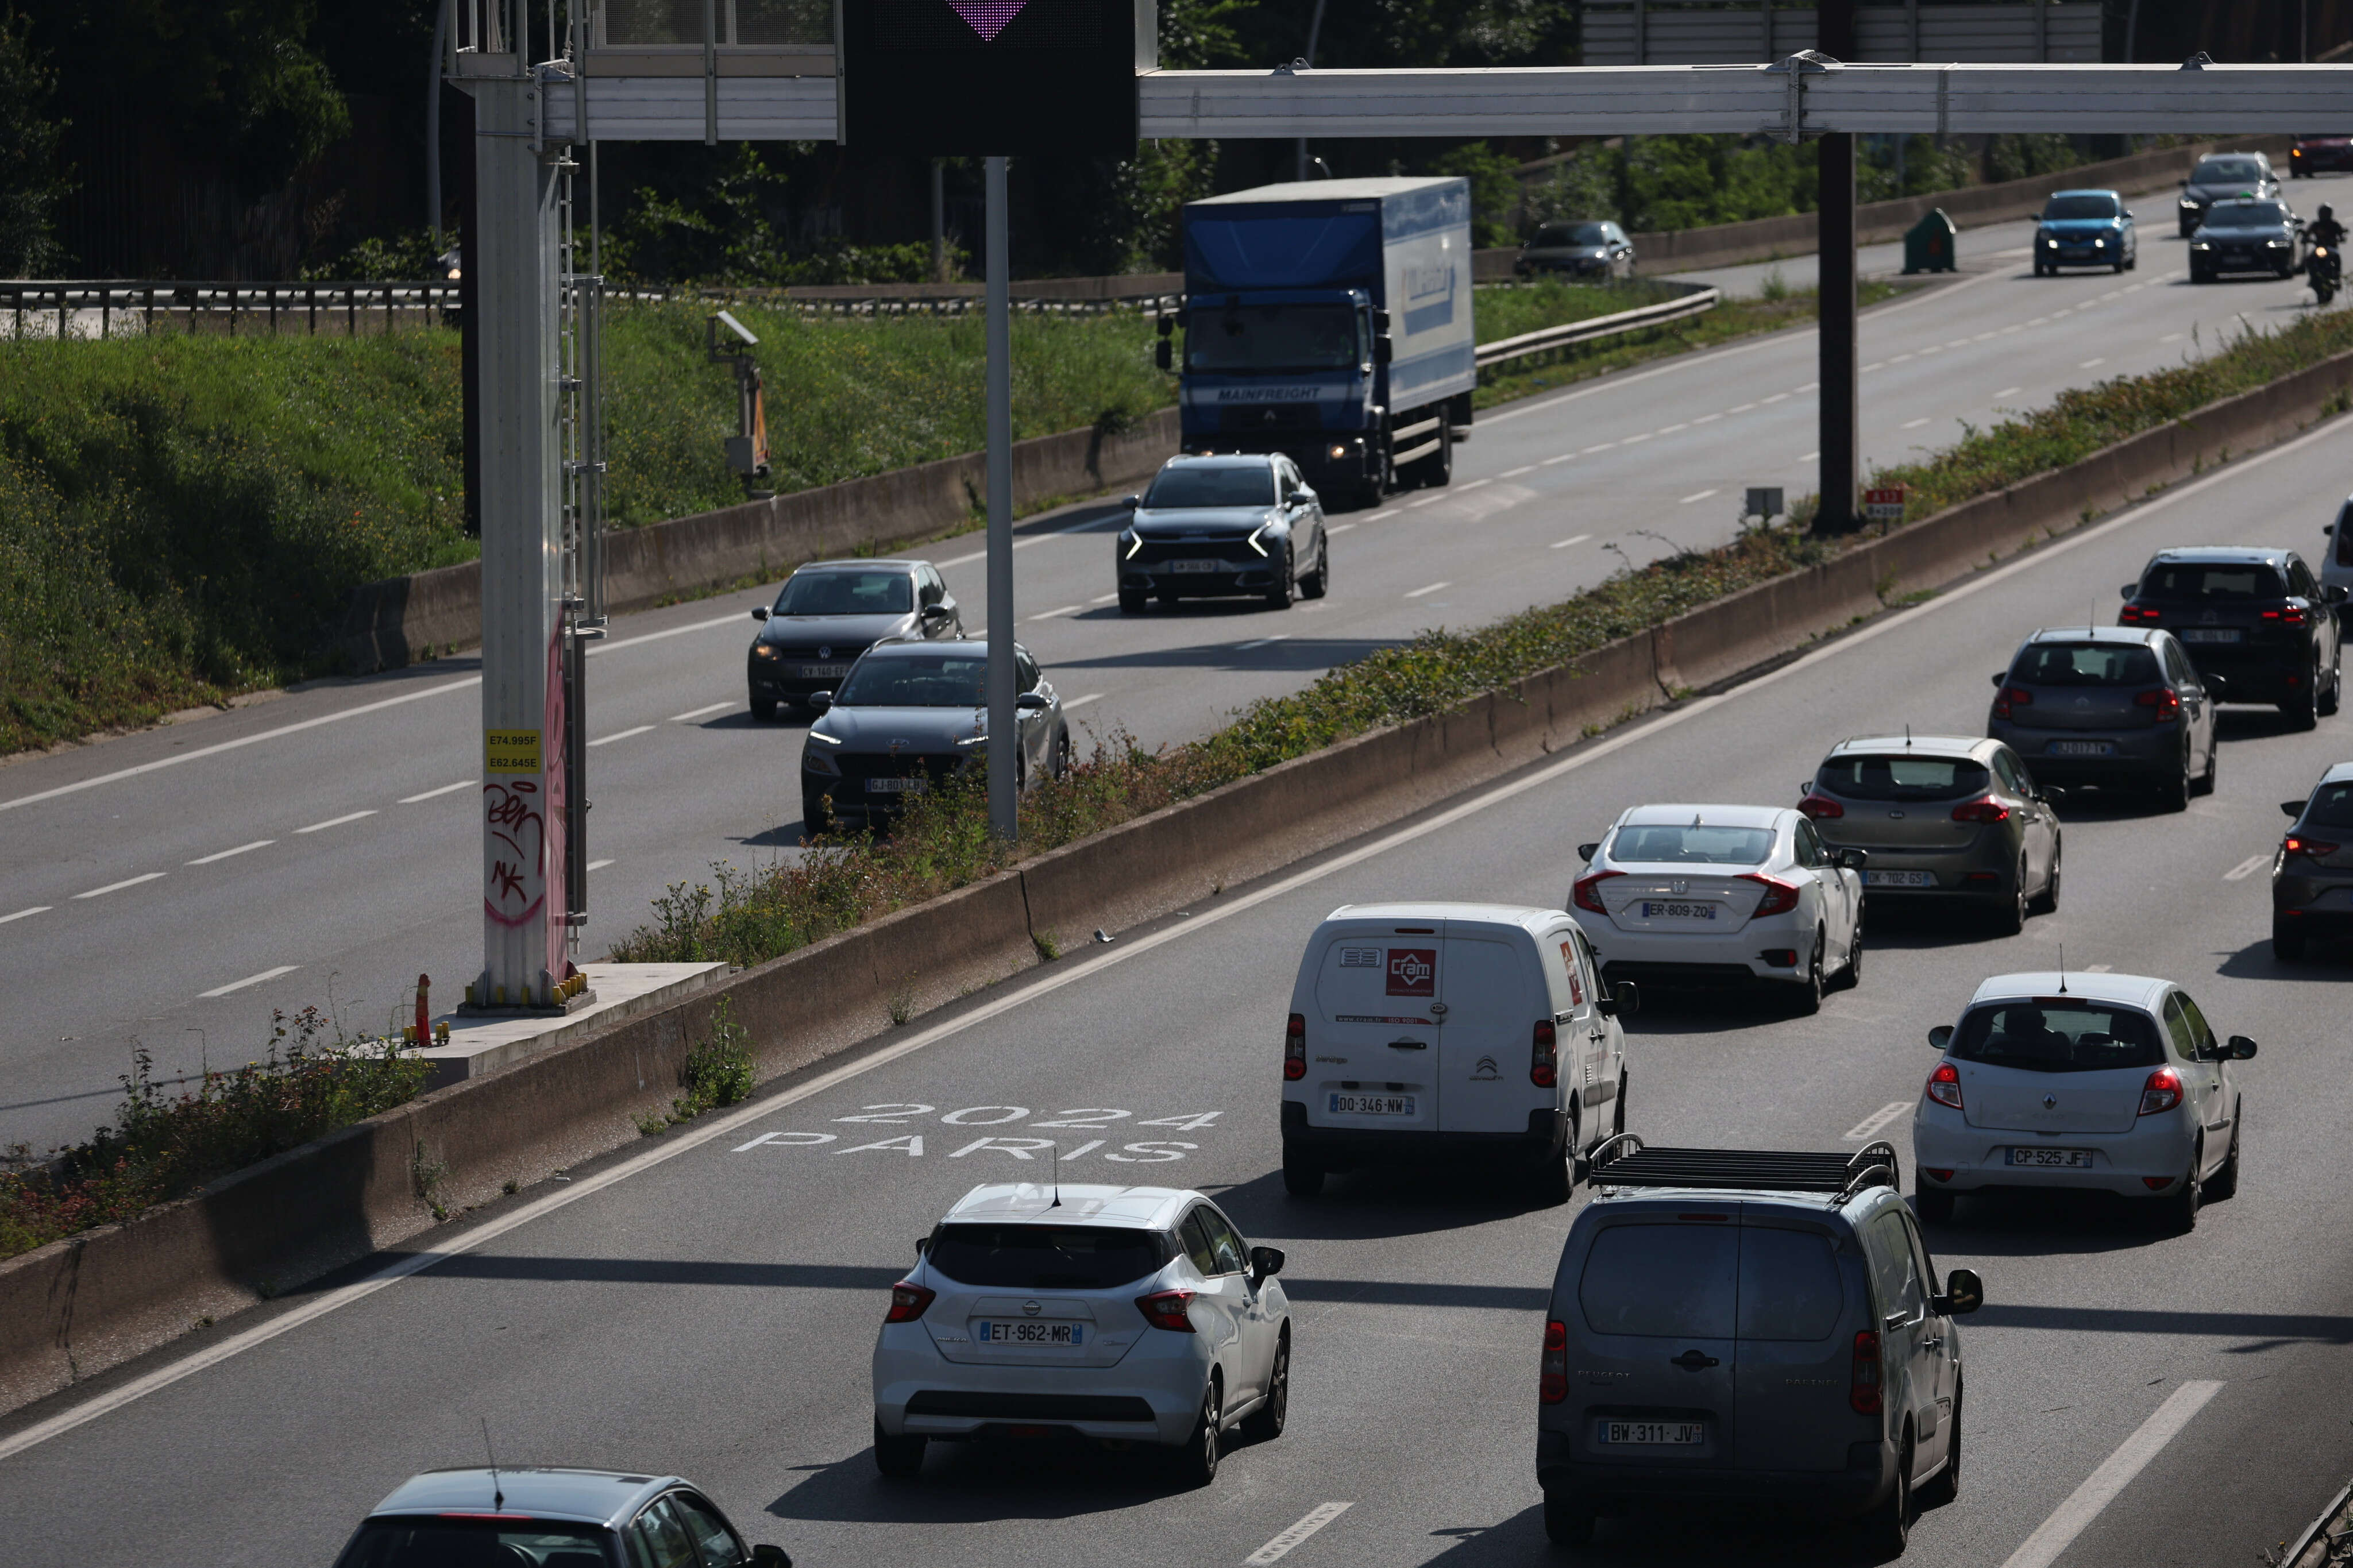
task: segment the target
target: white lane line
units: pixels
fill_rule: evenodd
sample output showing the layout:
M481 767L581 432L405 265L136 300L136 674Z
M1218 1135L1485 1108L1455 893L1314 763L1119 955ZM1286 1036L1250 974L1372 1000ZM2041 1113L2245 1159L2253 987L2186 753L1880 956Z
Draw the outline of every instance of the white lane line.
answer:
M1345 522L1336 524L1328 525L1326 531L1327 534L1335 534L1346 531L1356 526L1355 522Z
M2170 342L2182 340L2186 334L2179 332L2171 332L2161 336L2158 341L2161 343Z
M1813 462L1820 458L1820 451L1811 451L1799 457L1797 461L1801 464Z
M1645 441L1651 438L1651 433L1642 433L1621 438L1620 445L1631 445Z
M2030 327L2046 324L2051 318L2045 317L2031 318L2026 324Z
M1538 467L1553 466L1574 460L1578 454L1573 453L1564 453L1543 460Z
M1714 496L1721 492L1715 489L1707 489L1686 496L1680 499L1679 504L1690 504Z
M1662 436L1681 431L1690 427L1688 423L1680 423L1662 427L1655 434Z
M1075 604L1039 613L1028 617L1029 621L1035 622L1079 613L1086 606Z
M1504 479L1515 478L1533 471L1536 465L1531 464L1522 466L1504 472L1498 477Z
M1066 713L1077 708L1101 700L1105 694L1101 692L1091 692L1063 702L1063 710Z
M1902 429L1912 429L1926 426L1931 421L1926 417L1921 417L1905 422L1898 427Z
M2236 881L2243 879L2269 864L2272 858L2269 853L2252 856L2223 874L2223 879Z
M1378 521L1394 516L1400 509L1393 507L1378 510L1359 521L1367 522Z
M1293 1549L1329 1524L1353 1505L1351 1501L1326 1501L1319 1505L1289 1527L1272 1538L1243 1562L1247 1568L1263 1568L1277 1562Z
M653 725L640 725L587 742L587 746L591 748L598 747L649 732L653 729Z
M1729 414L1736 415L1754 410L1758 405L1752 402L1733 407L1725 411Z
M280 965L219 987L198 994L202 999L214 999L225 996L240 990L293 972L300 966L294 965Z
M90 899L163 878L166 873L155 872L144 874L77 894L73 896L76 900Z
M1582 449L1581 455L1595 453L1609 449L1618 444L1614 441L1596 444Z
M2112 972L2113 965L2107 963L2084 964L2083 969L2084 973L2104 973Z
M1412 510L1429 506L1448 498L1444 493L1438 493L1407 503L1405 510Z
M1190 918L1090 952L1088 957L942 1023L921 1029L785 1091L673 1133L660 1143L450 1239L444 1247L409 1253L374 1275L326 1292L280 1317L212 1342L185 1358L157 1368L0 1440L1 1462L349 1305L440 1262L466 1254L595 1194L906 1057L1136 958L1485 813L1772 685L1808 675L1816 667L2031 571L2044 571L2051 556L2071 552L2325 438L2342 438L2337 419L2234 463L1981 574L1908 613L1878 620L1737 687L1635 721L1568 754L1420 820L1301 870L1192 912ZM1943 298L1968 283L1936 291Z
M1117 521L1117 518L1099 518L1015 540L1013 546L1017 550L1039 542L1071 535L1108 530ZM985 560L987 553L985 549L935 563L941 568L971 563Z
M2216 1380L2187 1380L2178 1386L2147 1419L2004 1562L2001 1568L2047 1568L2225 1384Z
M2000 398L2014 395L2022 389L2019 386L2014 385L2001 389L1992 395L1996 398Z
M2092 369L2107 362L2105 356L2096 356L2079 363L2078 369Z
M614 859L607 858L590 861L586 868L590 871L597 870L614 864Z
M5 924L42 912L47 912L54 906L32 906L4 916L0 916L0 924Z
M1862 373L1867 373L1885 368L1886 361L1867 363L1860 367Z
M1889 363L1899 363L1906 362L1915 356L1910 353L1898 354L1891 357Z
M1287 639L1291 634L1277 634L1272 636L1246 642L1237 645L1237 651L1245 651L1261 647Z
M1407 593L1403 596L1409 599L1418 598L1443 589L1451 585L1450 582L1440 581Z
M2000 334L2008 334L2022 331L2021 324L2013 323L2000 329Z
M1719 420L1725 416L1719 413L1713 413L1696 417L1692 423L1695 426Z
M1560 549L1570 547L1585 542L1592 537L1588 533L1581 533L1555 542L1548 548Z
M1973 335L1970 342L1975 342L1989 341L1998 334L1992 331L1989 331Z
M398 799L397 804L416 804L445 795L474 787L478 781L468 779Z
M252 842L232 848L221 851L186 862L187 866L200 866L211 864L274 844L276 840L265 839Z
M1115 589L1113 592L1099 595L1088 602L1092 605L1102 605L1111 603L1118 597L1118 594Z
M1945 345L1930 344L1918 351L1920 356L1925 357L1943 352Z
M732 700L714 703L670 717L670 722L691 722L737 707L736 703Z
M1818 381L1803 384L1797 387L1791 389L1792 393L1799 395L1818 391L1820 384Z
M1466 491L1484 487L1493 482L1492 479L1482 479L1453 488L1458 492Z
M1849 1141L1870 1140L1913 1108L1910 1100L1889 1103L1849 1130L1842 1137Z
M375 809L363 809L297 829L297 834L310 834L353 822L378 814Z
M721 627L740 626L747 617L746 613L740 610L732 615L698 621L662 630L615 640L591 642L588 651L591 656L599 657L619 649Z

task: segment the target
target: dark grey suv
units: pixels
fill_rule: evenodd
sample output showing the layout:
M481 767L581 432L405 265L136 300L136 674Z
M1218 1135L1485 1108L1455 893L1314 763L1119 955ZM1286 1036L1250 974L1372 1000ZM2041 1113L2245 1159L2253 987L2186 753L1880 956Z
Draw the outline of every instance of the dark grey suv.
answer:
M2353 763L2340 763L2327 769L2308 800L2281 802L2281 811L2294 820L2274 858L2272 879L2274 954L2284 963L2302 959L2308 939L2353 933Z
M848 560L812 563L797 569L784 584L773 606L754 607L751 617L763 627L746 653L750 710L756 720L773 719L780 701L804 705L814 693L835 689L866 648L887 639L962 637L960 608L935 567L923 560Z
M2167 810L2185 810L2189 795L2212 790L2219 768L2214 705L2221 696L2221 678L2200 675L2173 635L2161 629L2081 627L2037 630L2021 644L2009 668L1991 676L1997 690L1988 722L1988 735L2010 746L2044 787L2118 786L2154 789Z
M2164 627L2173 633L2198 670L2228 684L2209 693L2219 702L2274 703L2301 729L2337 710L2341 693L2341 634L2336 608L2348 599L2344 586L2322 586L2303 560L2290 550L2239 546L2171 548L2153 555L2137 581L2123 585L2123 626Z
M1903 1551L1918 1499L1936 1502L1953 1493L1961 1449L1964 1359L1952 1319L1978 1309L1984 1289L1974 1272L1957 1268L1940 1289L1922 1233L1899 1193L1895 1151L1878 1142L1853 1154L1650 1148L1627 1133L1599 1145L1592 1160L1594 1199L1577 1217L1562 1251L1544 1330L1536 1459L1550 1539L1573 1545L1589 1541L1597 1521L1641 1502L1751 1501L1859 1518L1881 1556Z

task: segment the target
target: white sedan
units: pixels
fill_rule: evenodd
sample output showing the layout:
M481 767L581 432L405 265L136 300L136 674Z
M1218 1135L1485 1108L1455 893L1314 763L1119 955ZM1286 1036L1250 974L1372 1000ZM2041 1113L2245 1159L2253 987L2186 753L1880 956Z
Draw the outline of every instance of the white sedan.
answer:
M1818 1010L1826 985L1851 986L1860 981L1863 851L1826 847L1810 820L1795 809L1720 805L1651 805L1625 811L1600 842L1578 847L1588 868L1575 882L1568 907L1603 965L1605 979L1710 989L1769 988L1785 995L1803 1014Z

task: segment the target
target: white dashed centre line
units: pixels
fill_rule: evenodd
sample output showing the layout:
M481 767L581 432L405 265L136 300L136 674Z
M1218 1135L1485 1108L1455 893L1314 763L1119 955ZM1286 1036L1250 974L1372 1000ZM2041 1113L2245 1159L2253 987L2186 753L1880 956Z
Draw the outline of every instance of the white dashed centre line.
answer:
M2107 963L2095 963L2082 966L2084 973L2103 973L2112 972L2113 966Z
M1642 433L1623 437L1620 444L1624 445L1636 444L1651 438L1651 433Z
M1066 713L1077 708L1101 700L1104 694L1101 692L1091 692L1065 701L1062 708Z
M1820 385L1819 382L1810 382L1792 389L1793 393L1799 395L1818 391Z
M1996 399L2015 395L2022 389L2019 386L2014 385L2001 389L1993 395Z
M1345 522L1328 526L1326 530L1327 534L1336 534L1349 531L1357 525L1353 522Z
M1924 426L1930 422L1928 418L1924 416L1905 422L1900 428L1908 430Z
M1454 488L1457 491L1466 491L1484 487L1493 482L1492 479L1482 479Z
M1395 515L1399 509L1396 508L1388 508L1375 512L1361 520L1366 522L1382 520Z
M1412 510L1429 506L1448 498L1444 493L1438 493L1420 499L1408 504L1406 510Z
M1735 415L1751 411L1758 405L1753 402L1732 407L1725 412Z
M1724 416L1718 412L1699 416L1692 422L1694 426L1720 420Z
M2233 881L2242 880L2271 863L2272 857L2269 853L2252 856L2223 874L2223 879Z
M1237 645L1238 651L1245 651L1263 647L1288 638L1291 634L1278 634L1252 640ZM1065 709L1067 712L1068 704Z
M1885 361L1867 363L1860 367L1862 373L1868 373L1885 368Z
M74 895L77 900L90 899L160 879L166 874L162 872L143 874Z
M5 924L42 912L47 912L54 906L32 906L4 916L0 916L0 924Z
M1533 471L1537 465L1530 464L1513 468L1505 471L1498 477L1504 479L1515 478Z
M1577 454L1572 453L1565 453L1545 459L1540 463L1539 467L1552 466L1574 460Z
M1291 1551L1329 1524L1353 1505L1348 1501L1328 1501L1320 1504L1292 1525L1275 1536L1245 1560L1246 1568L1263 1568L1279 1561Z
M608 867L614 863L613 858L607 858L590 861L586 868L590 871L594 871Z
M185 862L189 866L207 865L274 844L277 840L259 840Z
M1589 454L1607 450L1616 447L1617 442L1604 442L1589 446L1582 450L1582 454Z
M2105 356L2096 356L2079 363L2078 369L2092 369L2107 362Z
M199 994L201 999L214 999L225 996L240 990L294 972L299 965L280 965L232 983Z
M1118 594L1116 590L1113 592L1100 595L1091 600L1090 605L1100 605L1111 603L1118 597Z
M1707 499L1720 493L1717 489L1708 489L1680 498L1679 504L1688 504Z
M441 786L406 797L400 798L397 804L416 804L445 795L473 787L479 781L470 779Z
M1862 1141L1871 1139L1912 1109L1913 1101L1907 1100L1891 1102L1861 1121L1842 1136L1849 1141Z
M712 704L677 715L671 716L670 722L691 722L733 708L737 705L731 700Z
M2162 335L2158 341L2161 343L2170 342L2182 340L2186 334L2179 332L2172 332Z
M297 829L297 834L310 834L353 822L378 814L373 809L364 809Z
M1592 536L1585 532L1557 542L1551 545L1552 549L1561 549L1570 547L1587 541Z
M590 741L586 743L589 748L599 747L651 731L654 726L641 725Z
M1029 621L1035 622L1079 613L1086 606L1075 604L1039 613L1028 617Z
M1680 423L1659 428L1661 429L1655 433L1662 436L1681 431L1690 427L1687 423Z
M1797 461L1801 464L1812 462L1820 458L1820 451L1811 451L1799 457Z
M1451 585L1450 582L1440 581L1407 593L1403 596L1409 599L1418 598L1441 590Z

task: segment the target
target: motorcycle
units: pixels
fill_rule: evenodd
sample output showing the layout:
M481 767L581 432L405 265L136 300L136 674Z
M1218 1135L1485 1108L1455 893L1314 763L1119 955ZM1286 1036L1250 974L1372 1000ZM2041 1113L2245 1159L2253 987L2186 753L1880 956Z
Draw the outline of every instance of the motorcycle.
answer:
M2319 305L2328 305L2340 286L2342 263L2339 247L2316 242L2312 247L2305 268L2309 285Z

